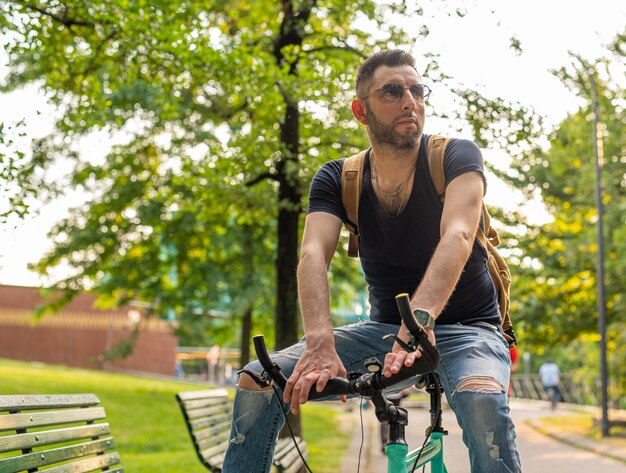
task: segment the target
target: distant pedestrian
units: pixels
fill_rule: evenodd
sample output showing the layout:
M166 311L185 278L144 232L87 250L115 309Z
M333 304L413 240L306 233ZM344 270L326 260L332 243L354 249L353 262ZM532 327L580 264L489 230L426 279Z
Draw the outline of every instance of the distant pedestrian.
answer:
M555 410L560 399L561 394L559 389L560 381L560 371L557 365L549 359L548 361L541 366L539 370L539 374L545 392L551 402L551 409Z

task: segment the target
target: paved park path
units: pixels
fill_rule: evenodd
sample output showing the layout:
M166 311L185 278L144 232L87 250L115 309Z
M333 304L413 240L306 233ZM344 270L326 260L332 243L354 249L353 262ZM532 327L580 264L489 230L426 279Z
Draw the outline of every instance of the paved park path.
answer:
M546 404L511 401L511 412L516 426L518 446L521 452L523 473L626 473L626 463L604 457L592 452L577 448L542 434L530 426L527 422L551 415ZM359 409L355 408L352 412L354 427L352 442L339 473L387 473L386 460L381 451L379 437L379 426L372 408L363 410L363 429L365 433L359 469L358 462L358 454L362 436L359 418ZM466 473L470 472L467 450L462 441L461 432L452 412L446 408L443 415L444 426L450 433L444 440L444 458L449 473ZM428 421L428 413L425 407L409 407L408 443L411 449L423 443L423 433ZM566 414L565 409L558 413Z

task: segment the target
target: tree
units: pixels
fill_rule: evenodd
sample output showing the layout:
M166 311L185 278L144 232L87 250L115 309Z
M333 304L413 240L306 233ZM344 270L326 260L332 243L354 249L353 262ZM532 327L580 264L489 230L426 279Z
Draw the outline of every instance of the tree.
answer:
M597 341L597 282L596 265L598 246L596 225L598 216L595 205L595 169L593 103L589 74L593 74L598 85L604 161L602 167L604 214L605 271L608 324L608 349L612 356L612 378L623 381L626 371L626 365L618 353L626 322L626 301L623 296L626 288L623 276L626 263L621 256L626 245L626 228L623 221L626 208L626 175L624 171L626 140L624 125L624 102L626 95L620 79L624 76L624 53L625 35L619 35L609 47L610 55L591 64L572 54L572 64L554 72L581 100L580 109L563 120L549 136L549 149L537 147L517 156L508 178L528 195L539 192L553 220L542 225L525 225L525 235L518 237L520 254L515 257L517 277L514 286L515 311L521 321L525 343L541 352L546 344L557 348L573 342L587 347L590 340ZM623 387L614 394L617 399L625 394ZM584 363L585 374L589 376L590 364Z
M5 87L11 88L32 80L42 80L53 101L66 109L55 134L37 144L35 157L67 155L73 139L100 128L132 136L125 144L115 147L105 163L79 164L72 183L91 190L93 197L86 206L54 230L60 244L38 267L43 271L67 258L80 272L61 283L69 295L93 283L98 291L113 293L115 301L142 295L159 302L154 308L163 314L172 308L161 285L170 268L162 264L162 246L170 243L150 237L191 218L186 211L171 217L177 196L166 187L178 179L179 188L193 189L179 169L199 167L198 174L220 172L221 181L249 197L241 207L268 212L264 217L276 221L276 344L279 348L294 342L297 336L295 269L297 262L298 227L306 183L321 160L342 156L363 144L363 135L347 124L346 103L354 70L363 54L390 41L405 41L397 28L385 26L386 11L407 10L402 4L378 7L372 2L339 1L225 2L118 2L6 2L2 8L2 26L15 36L8 48L12 70ZM145 268L151 276L139 292L132 284L122 284L119 276L126 276L128 266L136 263L131 254L151 259ZM358 18L378 24L381 40L374 40L367 32L349 27ZM189 158L192 149L204 146L202 160ZM180 238L174 254L189 254ZM149 241L150 251L137 249Z

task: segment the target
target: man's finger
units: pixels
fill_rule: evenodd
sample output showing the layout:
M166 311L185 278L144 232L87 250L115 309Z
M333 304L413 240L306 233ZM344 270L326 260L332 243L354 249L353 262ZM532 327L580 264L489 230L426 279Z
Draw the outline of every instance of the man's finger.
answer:
M390 369L392 373L398 373L400 370L405 359L407 355L407 353L403 351L400 351L396 353L395 361L394 359L391 365Z
M314 383L320 376L310 374L302 378L299 394L299 404L304 404L307 402L310 389Z
M318 379L316 383L316 392L322 392L326 386L329 380L333 378L329 370L325 369L320 374Z
M298 373L294 371L287 381L283 394L283 400L285 403L289 403L292 397L293 390L296 382L299 377L299 373Z
M297 382L294 386L292 391L291 406L290 411L295 415L297 415L299 410L299 398L300 382Z
M291 398L291 395L293 387L293 383L291 382L291 378L287 381L283 394L283 400L285 403L289 403Z
M407 354L407 356L404 362L405 367L409 367L414 364L415 360L421 358L422 354L420 350L417 350L417 351Z

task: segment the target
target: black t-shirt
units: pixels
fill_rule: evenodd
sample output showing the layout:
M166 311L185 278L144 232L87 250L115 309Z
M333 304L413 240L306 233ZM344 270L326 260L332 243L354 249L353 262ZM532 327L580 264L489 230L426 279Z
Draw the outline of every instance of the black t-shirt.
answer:
M397 216L387 216L379 205L372 187L368 152L366 156L359 207L359 247L360 259L369 291L370 318L376 321L400 324L401 320L394 297L401 292L413 294L421 281L440 238L440 223L443 207L437 195L430 176L426 151L428 136L423 134L416 166L412 193L403 211ZM437 320L437 324L445 324L486 322L496 325L500 324L496 291L488 272L486 250L475 240L472 252L456 287L447 305ZM345 223L347 218L341 197L341 175L344 159L327 162L316 174L310 188L308 213L321 211L333 214ZM455 178L467 172L479 172L484 179L482 156L474 142L455 138L449 142L444 155L444 170L446 186Z

